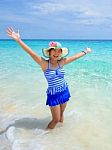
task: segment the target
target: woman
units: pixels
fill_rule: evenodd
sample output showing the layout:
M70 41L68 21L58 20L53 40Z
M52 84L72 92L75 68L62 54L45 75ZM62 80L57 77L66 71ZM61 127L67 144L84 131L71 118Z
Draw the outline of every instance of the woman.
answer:
M46 79L48 83L48 88L46 92L47 94L47 98L46 105L49 105L50 111L51 109L52 118L51 122L48 124L47 129L53 129L56 125L59 122L63 122L63 114L66 107L68 101L70 97L70 93L68 87L68 86L64 78L64 74L63 66L70 63L83 56L89 52L91 52L91 50L92 49L88 48L81 52L70 57L65 58L65 55L66 57L68 53L68 49L67 48L63 48L59 42L51 42L49 43L49 47L43 49L43 53L45 57L49 58L50 59L45 59L36 53L21 40L20 35L18 30L17 34L13 29L14 28L9 27L7 30L8 35L14 39L31 57L35 60L35 62L39 64L43 71Z

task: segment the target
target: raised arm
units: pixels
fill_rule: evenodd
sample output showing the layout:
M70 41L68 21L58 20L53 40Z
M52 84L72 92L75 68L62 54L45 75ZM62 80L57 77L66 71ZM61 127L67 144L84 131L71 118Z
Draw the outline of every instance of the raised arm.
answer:
M41 65L41 63L43 59L44 58L42 58L36 53L28 46L21 40L20 35L18 30L17 34L13 29L14 28L10 27L7 29L7 34L17 42L29 55L40 65Z
M83 56L86 55L86 54L91 52L92 50L90 48L86 48L85 50L70 57L66 58L63 59L63 61L64 65L70 63Z

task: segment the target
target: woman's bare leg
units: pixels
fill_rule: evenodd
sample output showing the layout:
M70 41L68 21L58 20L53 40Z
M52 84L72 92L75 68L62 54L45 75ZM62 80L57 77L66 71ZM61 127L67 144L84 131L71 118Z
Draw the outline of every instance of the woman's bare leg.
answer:
M48 124L47 129L53 129L60 120L60 105L55 106L51 107L50 108L52 116L52 121Z
M67 105L67 101L66 103L60 105L60 122L62 122L63 124L64 116L63 114Z

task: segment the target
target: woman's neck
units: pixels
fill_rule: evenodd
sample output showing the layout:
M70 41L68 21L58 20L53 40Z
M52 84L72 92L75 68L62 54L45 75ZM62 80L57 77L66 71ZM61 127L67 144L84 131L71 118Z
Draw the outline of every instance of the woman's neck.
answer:
M53 64L57 64L58 60L55 60L49 59L50 63Z

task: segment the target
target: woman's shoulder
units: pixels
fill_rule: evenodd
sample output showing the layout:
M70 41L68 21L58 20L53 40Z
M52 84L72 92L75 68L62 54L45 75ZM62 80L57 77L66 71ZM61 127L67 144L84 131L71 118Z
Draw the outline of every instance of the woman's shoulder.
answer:
M47 68L48 66L48 60L43 58L42 56L42 58L41 67L44 72Z
M60 65L62 68L64 65L64 58L62 58L58 61Z

